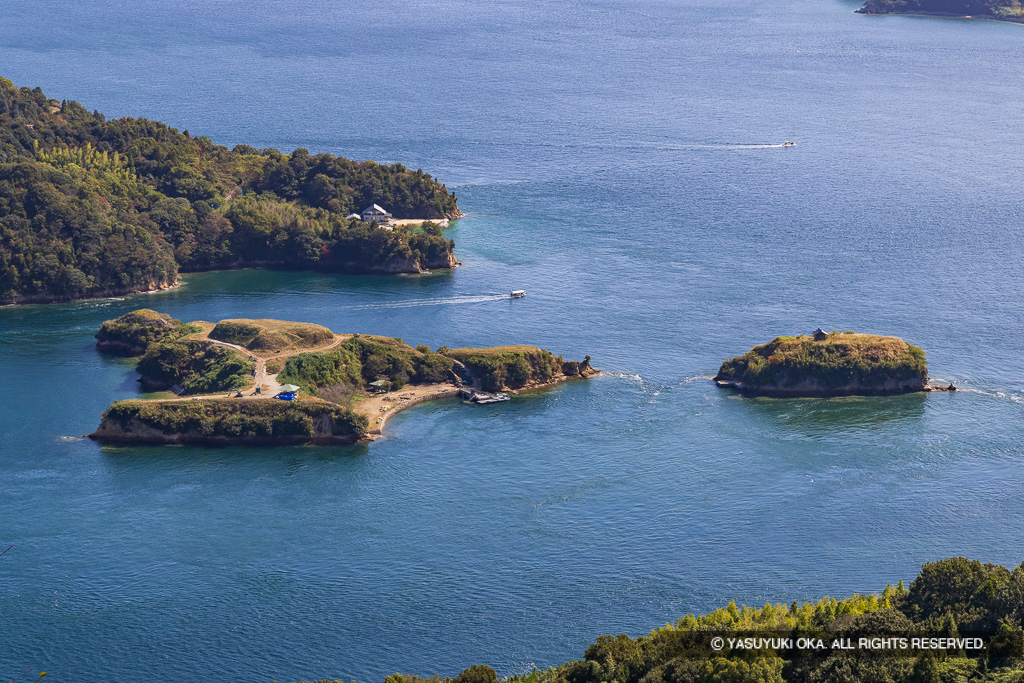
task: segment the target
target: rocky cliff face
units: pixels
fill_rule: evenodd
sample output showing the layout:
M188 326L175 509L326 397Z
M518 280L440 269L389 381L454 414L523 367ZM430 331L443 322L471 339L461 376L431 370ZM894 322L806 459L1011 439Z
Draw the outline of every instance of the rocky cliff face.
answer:
M352 435L339 436L333 433L333 422L330 415L324 414L314 418L314 426L312 435L246 436L235 436L223 434L204 434L195 429L182 432L165 432L138 419L133 419L125 423L104 418L94 433L87 435L93 440L112 443L163 444L234 445L296 445L309 443L324 444L351 444L357 442L359 437Z
M927 377L916 377L904 380L888 379L884 381L871 383L852 382L836 386L825 385L816 380L787 377L781 377L778 381L770 384L756 384L733 380L717 380L718 386L734 388L748 395L778 397L813 397L891 395L926 391Z
M138 287L111 287L102 289L92 290L84 294L80 293L70 294L19 294L4 296L0 296L0 305L20 305L64 302L85 299L116 297L135 294L161 291L171 289L179 285L179 281L176 276L172 278L155 280Z
M414 255L402 256L396 256L379 263L369 265L352 262L333 263L328 269L333 270L349 271L359 273L400 274L417 274L438 269L451 269L460 265L452 252L448 252L444 255L434 259L421 260Z

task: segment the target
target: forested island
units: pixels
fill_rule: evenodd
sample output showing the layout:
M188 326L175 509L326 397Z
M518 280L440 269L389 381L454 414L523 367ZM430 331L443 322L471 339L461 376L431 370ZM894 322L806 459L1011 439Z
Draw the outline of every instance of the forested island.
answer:
M181 272L257 266L385 273L413 273L456 266L453 241L445 239L435 223L413 231L402 225L386 228L346 217L373 204L382 204L397 218L441 220L460 216L456 197L429 174L397 164L380 165L297 149L289 154L241 145L230 149L161 123L139 118L108 119L74 101L50 99L38 88L17 87L0 77L0 304L56 301L148 291L173 285Z
M766 344L756 346L745 354L724 362L714 380L721 386L734 388L750 395L787 397L897 394L953 387L929 387L925 351L896 337L833 331L829 334L820 329L811 335L779 337Z
M1019 22L1024 22L1024 9L1019 0L867 0L862 8L856 11L865 14L911 14L985 18Z
M137 358L136 369L145 390L170 392L166 397L115 402L105 413L92 439L112 442L250 444L351 443L380 433L387 418L402 409L423 401L463 394L471 397L484 392L513 392L595 374L587 359L570 362L532 345L485 348L412 347L400 339L362 334L337 334L320 325L273 320L240 319L186 323L146 308L104 322L96 336L100 351Z
M508 683L961 683L965 682L1012 683L1024 679L1024 652L1021 623L1024 618L1024 564L1013 569L958 557L926 564L909 587L888 585L880 594L856 595L839 600L827 596L815 603L766 604L762 607L739 607L734 603L703 616L688 615L640 637L603 635L587 648L581 660L504 679ZM476 665L451 678L394 674L384 683L496 683L497 675L488 665ZM729 647L729 637L775 638L775 643L747 648ZM725 640L722 649L714 649L713 640L716 636ZM906 646L881 640L906 638ZM796 647L802 637L813 645ZM915 648L913 638L927 639ZM975 649L979 637L984 649Z

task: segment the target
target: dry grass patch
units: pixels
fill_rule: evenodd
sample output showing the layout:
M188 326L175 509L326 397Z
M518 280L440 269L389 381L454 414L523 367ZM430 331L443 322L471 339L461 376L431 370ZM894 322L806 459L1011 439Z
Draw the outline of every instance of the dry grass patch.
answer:
M239 345L251 351L278 352L297 349L310 349L327 345L335 339L332 331L321 325L265 319L230 319L221 321L208 333L211 339Z

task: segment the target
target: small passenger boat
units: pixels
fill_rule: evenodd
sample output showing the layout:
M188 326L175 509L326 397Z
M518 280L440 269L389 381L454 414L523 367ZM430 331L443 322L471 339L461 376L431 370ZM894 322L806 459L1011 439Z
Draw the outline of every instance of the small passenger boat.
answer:
M511 298L520 298L525 297L526 293L525 290L512 290L511 293Z

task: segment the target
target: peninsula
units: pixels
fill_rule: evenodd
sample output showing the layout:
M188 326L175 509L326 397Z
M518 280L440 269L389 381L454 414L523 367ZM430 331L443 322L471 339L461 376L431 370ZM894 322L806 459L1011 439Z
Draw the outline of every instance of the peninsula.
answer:
M137 118L109 119L73 101L50 99L38 88L17 87L0 77L0 304L49 302L150 291L174 286L180 273L256 266L394 274L455 267L454 242L441 236L448 220L461 216L455 195L428 174L399 164L384 165L295 149L290 154L242 145L230 149L158 122Z
M488 392L516 392L595 374L588 355L583 361L568 361L531 345L487 348L410 347L400 339L362 334L337 334L320 325L273 320L241 319L186 323L144 308L103 323L97 334L97 347L104 352L138 357L136 369L146 390L169 392L166 397L115 402L103 415L101 423L91 438L107 442L245 444L351 443L379 435L388 417L419 402L462 394L485 402L505 398Z
M827 333L819 329L810 335L779 337L766 344L756 346L745 354L724 362L714 379L719 386L735 388L746 394L783 397L811 397L896 394L954 388L950 387L933 387L928 384L927 365L924 351L898 338L856 333L851 331Z
M1018 0L866 0L865 5L856 12L864 14L887 14L926 15L1024 22L1024 9Z

